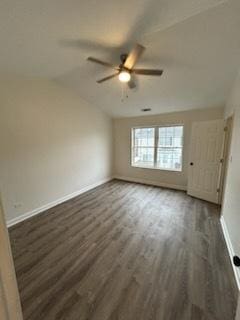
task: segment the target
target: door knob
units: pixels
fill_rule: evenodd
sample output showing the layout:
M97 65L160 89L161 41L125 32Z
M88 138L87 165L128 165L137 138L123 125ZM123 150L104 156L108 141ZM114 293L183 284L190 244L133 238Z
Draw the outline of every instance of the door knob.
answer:
M195 164L192 162L190 162L190 165L193 166Z

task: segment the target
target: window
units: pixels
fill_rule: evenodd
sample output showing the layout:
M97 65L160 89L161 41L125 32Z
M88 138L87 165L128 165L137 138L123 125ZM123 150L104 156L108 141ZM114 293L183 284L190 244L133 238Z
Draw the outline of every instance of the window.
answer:
M154 151L155 129L153 128L135 128L137 129L133 129L133 137L134 135L133 142L134 140L133 147L133 164L138 166L149 167L153 167L154 165Z
M167 127L134 128L132 130L132 166L147 168L151 168L176 171L182 171L182 159L183 137L183 126L169 126Z

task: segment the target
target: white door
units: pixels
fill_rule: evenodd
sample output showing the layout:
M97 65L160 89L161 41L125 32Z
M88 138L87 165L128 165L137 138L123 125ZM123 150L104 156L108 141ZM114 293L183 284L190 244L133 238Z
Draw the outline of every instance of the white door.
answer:
M192 196L212 202L218 203L219 199L219 181L220 173L224 131L224 120L215 120L213 121L193 122L190 148L189 161L188 190L188 194Z
M15 272L12 256L8 233L3 212L1 205L1 199L0 202L0 320L23 320L20 300L18 290Z

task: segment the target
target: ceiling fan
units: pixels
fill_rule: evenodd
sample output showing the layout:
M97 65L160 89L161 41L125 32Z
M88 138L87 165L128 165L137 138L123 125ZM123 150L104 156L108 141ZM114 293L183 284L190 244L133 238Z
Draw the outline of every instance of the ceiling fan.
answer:
M115 73L111 75L101 79L97 81L97 83L101 83L116 77L118 76L118 77L121 82L127 82L130 89L131 89L137 86L136 85L132 79L133 74L137 75L160 76L162 75L163 71L164 70L154 69L142 69L134 68L135 65L145 50L145 49L146 48L139 44L136 44L130 52L129 54L121 54L120 57L121 62L119 66L114 66L113 64L106 62L100 60L92 57L88 57L87 60L107 67L115 70Z

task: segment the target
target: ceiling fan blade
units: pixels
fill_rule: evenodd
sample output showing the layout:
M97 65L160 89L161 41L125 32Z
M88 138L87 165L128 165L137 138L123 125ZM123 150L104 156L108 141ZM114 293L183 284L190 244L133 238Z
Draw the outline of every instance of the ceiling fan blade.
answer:
M111 68L118 70L119 70L119 68L110 63L102 61L98 59L92 57L88 57L87 60L101 65Z
M119 75L119 71L118 73L116 73L112 75L108 76L97 81L97 83L101 83L105 81L109 80Z
M157 76L161 76L163 72L163 70L155 69L134 69L133 68L132 73L140 75L144 75Z
M145 49L146 48L139 44L136 44L133 48L128 55L128 56L124 64L124 67L131 70L134 66L140 57L143 53Z

